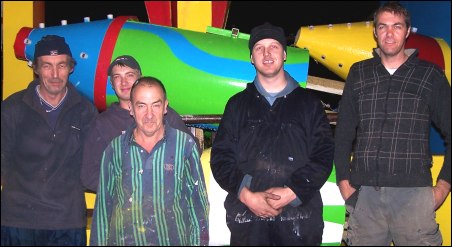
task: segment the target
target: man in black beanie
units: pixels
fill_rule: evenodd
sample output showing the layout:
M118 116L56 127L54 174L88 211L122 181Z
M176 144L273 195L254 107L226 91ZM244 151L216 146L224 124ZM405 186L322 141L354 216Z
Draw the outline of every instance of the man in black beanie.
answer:
M85 98L81 96L69 81L69 75L74 70L75 62L70 49L64 38L56 35L47 35L35 44L33 69L38 78L30 83L27 89L14 93L1 103L1 180L2 184L1 207L1 246L86 246L86 206L84 192L80 179L80 173L82 154L82 144L88 125L97 113L97 109Z
M267 22L264 24L256 27L251 30L251 33L249 43L250 54L251 54L254 46L257 42L263 39L270 38L275 40L279 42L282 46L285 52L287 52L287 43L284 31L281 27L275 26Z
M331 128L319 98L302 88L284 69L284 62L287 56L286 39L282 28L266 23L252 29L249 43L251 63L255 66L256 76L253 82L248 84L246 89L231 97L227 104L213 144L211 156L211 169L217 182L228 194L225 203L227 224L231 232L231 245L285 245L308 246L321 244L324 225L323 218L323 204L320 193L320 189L328 178L332 170L334 146Z

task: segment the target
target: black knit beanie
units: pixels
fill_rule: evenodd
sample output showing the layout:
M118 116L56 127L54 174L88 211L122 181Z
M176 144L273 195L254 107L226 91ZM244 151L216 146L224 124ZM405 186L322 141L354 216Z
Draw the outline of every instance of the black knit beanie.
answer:
M277 40L283 47L286 52L287 52L287 43L284 31L281 27L275 26L267 22L262 25L254 27L251 31L250 35L249 44L250 54L251 54L254 46L257 42L263 39L267 39L268 38Z

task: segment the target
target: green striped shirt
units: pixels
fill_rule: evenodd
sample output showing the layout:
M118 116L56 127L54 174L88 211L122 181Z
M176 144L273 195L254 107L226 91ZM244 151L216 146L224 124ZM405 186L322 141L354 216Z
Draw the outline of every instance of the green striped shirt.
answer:
M101 165L100 176L93 216L90 241L90 245L179 245L183 246L208 245L209 239L208 219L209 205L203 173L198 150L194 140L187 134L166 125L164 138L158 142L150 154L133 140L133 128L129 129L126 133L113 139L104 152Z

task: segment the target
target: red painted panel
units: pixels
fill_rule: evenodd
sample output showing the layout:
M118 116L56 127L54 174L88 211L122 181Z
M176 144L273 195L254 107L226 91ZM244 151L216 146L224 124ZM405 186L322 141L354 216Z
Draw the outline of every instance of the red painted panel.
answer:
M215 27L220 28L224 28L226 24L227 14L228 14L229 6L228 1L212 1L212 26Z
M102 111L106 109L106 90L107 85L108 71L107 71L109 66L119 33L122 27L127 20L134 20L138 21L138 18L133 16L119 16L112 21L106 32L99 54L99 59L97 64L95 76L94 91L94 103L99 110Z
M171 15L171 1L144 1L149 21L149 23L159 25L168 26L172 26Z
M23 60L27 60L25 56L25 46L26 46L24 42L28 37L31 32L34 29L27 27L22 27L19 31L17 35L13 46L14 48L14 52L17 59Z
M411 33L406 43L405 48L417 48L419 51L419 58L436 64L444 70L445 68L445 63L443 54L441 48L438 43L434 38L415 33Z

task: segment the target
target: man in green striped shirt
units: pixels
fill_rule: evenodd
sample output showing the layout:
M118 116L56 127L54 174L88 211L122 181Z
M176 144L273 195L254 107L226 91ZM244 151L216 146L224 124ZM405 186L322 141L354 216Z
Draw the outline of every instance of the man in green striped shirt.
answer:
M136 81L131 90L130 112L136 123L123 134L115 138L105 150L102 159L99 183L93 217L90 241L90 245L208 245L209 239L208 219L209 205L200 158L196 143L190 135L171 127L163 121L163 117L167 110L168 103L164 86L158 79L151 77L142 77Z

